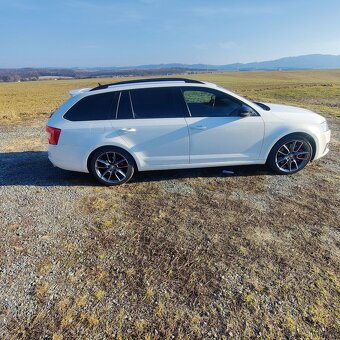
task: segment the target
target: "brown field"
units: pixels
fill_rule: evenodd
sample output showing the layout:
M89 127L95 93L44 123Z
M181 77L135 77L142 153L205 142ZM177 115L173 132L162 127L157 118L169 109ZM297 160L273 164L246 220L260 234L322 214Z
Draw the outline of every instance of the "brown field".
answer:
M340 113L340 70L336 71L264 72L195 75L196 79L214 81L253 99L293 104L313 109L328 116L332 131L331 152L324 159L314 162L301 172L292 176L275 176L263 166L232 167L236 175L224 176L221 168L140 173L129 183L121 187L109 188L98 186L90 176L56 169L47 160L44 128L48 115L67 98L69 89L96 85L97 80L67 80L0 84L0 238L2 243L0 253L0 339L152 339L175 338L242 339L255 338L278 339L336 339L340 337L339 224L340 216L340 125L337 117Z
M340 70L328 70L326 71L254 72L234 72L188 75L189 78L213 82L237 92L242 95L255 100L293 104L306 107L327 115L340 116ZM41 116L47 117L64 101L69 97L69 90L76 88L93 87L99 83L108 83L118 81L125 78L99 78L97 79L67 80L54 80L16 83L0 83L0 118L3 123L23 120Z

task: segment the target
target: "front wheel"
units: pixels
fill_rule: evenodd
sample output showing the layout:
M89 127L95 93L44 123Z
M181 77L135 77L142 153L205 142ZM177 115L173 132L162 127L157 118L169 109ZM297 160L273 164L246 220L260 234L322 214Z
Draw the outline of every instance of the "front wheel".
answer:
M303 136L299 134L293 134L283 138L275 144L270 153L267 162L271 169L275 172L279 174L292 174L297 172L303 169L308 163L312 157L312 147L308 139Z
M90 163L90 171L95 178L101 183L105 185L110 186L119 185L128 182L132 177L134 173L135 169L135 164L133 159L131 155L124 150L114 147L104 147L94 152L91 158Z

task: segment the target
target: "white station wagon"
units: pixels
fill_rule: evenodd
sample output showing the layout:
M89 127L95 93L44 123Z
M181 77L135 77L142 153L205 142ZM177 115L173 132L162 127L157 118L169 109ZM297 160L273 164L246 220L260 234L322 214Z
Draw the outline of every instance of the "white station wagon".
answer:
M324 156L329 150L330 132L325 118L308 110L282 105L253 102L215 84L194 80L178 78L162 78L125 81L89 88L71 91L71 97L49 119L47 129L49 136L48 158L56 166L63 169L81 172L90 172L97 180L106 185L115 185L124 183L131 179L135 171L225 166L267 163L272 170L279 174L293 174L304 168L308 162Z

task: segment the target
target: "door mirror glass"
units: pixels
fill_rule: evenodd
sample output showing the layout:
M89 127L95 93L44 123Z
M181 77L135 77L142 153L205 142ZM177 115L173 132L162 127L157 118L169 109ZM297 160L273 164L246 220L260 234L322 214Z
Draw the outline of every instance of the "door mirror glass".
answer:
M239 116L242 117L247 117L252 116L254 112L252 108L246 105L242 105L239 111Z

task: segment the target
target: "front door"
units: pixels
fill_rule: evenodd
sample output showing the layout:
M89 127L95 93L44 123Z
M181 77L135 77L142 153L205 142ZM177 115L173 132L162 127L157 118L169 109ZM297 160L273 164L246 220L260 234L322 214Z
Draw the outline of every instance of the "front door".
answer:
M264 133L264 123L261 117L251 108L237 99L223 92L212 89L208 89L200 87L186 87L182 89L185 100L190 111L191 117L186 118L189 129L190 139L190 163L233 163L246 164L258 159L260 154ZM240 113L245 110L249 110L249 116L241 117Z

